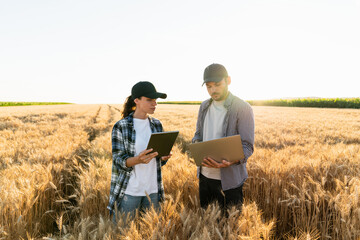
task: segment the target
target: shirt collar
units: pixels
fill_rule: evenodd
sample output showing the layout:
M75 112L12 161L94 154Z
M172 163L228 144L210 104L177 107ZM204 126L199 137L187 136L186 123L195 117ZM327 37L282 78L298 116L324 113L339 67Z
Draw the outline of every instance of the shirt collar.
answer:
M134 112L132 112L127 116L127 119L129 126L133 127L131 126L133 126L133 122L134 116L133 118ZM150 125L154 125L154 122L152 117L148 116L148 119L150 123Z

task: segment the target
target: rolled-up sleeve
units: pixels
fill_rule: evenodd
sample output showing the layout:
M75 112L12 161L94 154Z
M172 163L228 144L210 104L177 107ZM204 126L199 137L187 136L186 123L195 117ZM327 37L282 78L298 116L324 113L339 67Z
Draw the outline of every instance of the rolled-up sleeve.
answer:
M127 167L126 164L126 160L130 157L126 150L125 145L124 137L123 136L122 131L118 125L113 126L112 135L112 148L113 164L120 170L129 171L127 172L132 171L133 167Z
M253 111L250 105L248 104L244 104L242 111L240 111L238 118L239 120L237 124L238 131L240 134L242 140L242 144L245 158L244 159L239 162L241 163L245 163L249 157L253 154L254 150L254 140L255 136L254 132L255 128L254 117Z

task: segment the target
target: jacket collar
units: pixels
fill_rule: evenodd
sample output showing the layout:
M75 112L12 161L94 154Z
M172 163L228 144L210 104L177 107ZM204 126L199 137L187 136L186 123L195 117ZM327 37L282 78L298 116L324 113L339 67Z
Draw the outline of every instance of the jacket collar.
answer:
M224 103L224 107L228 110L230 107L234 98L234 96L229 90L228 94L227 98L226 98ZM205 106L206 109L210 106L213 101L213 100L211 97Z
M227 109L229 109L233 101L234 97L234 95L229 91L228 95L224 103L224 107Z

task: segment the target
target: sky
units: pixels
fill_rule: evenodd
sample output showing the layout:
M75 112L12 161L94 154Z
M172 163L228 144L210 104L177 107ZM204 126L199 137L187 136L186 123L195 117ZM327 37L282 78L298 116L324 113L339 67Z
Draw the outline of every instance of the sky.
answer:
M15 0L10 1L0 0L0 101L41 101L83 103L122 103L131 92L131 87L139 81L151 81L158 91L167 93L169 101L200 101L209 97L206 88L202 85L204 68L213 63L220 63L224 65L232 79L229 89L232 93L245 100L309 97L360 97L360 0L236 0L232 1L194 0L171 1L143 0L130 1L118 0L95 1L91 0L45 0L41 1Z

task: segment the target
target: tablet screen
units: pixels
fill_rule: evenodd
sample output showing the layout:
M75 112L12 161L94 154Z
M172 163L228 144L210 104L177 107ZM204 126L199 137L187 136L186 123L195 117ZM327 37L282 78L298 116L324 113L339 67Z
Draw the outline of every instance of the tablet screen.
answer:
M167 131L169 132L164 132L152 133L148 144L147 149L153 148L153 152L158 152L158 156L160 157L169 155L177 137L179 133L179 131Z

